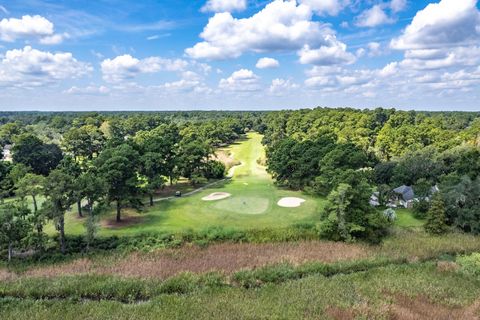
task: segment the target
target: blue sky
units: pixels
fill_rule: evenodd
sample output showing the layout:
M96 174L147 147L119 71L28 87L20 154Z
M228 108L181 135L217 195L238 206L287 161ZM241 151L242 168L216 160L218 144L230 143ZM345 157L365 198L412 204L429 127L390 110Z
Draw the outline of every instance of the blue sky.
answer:
M286 0L264 1L245 0L155 1L100 0L94 1L0 0L0 110L127 110L272 109L312 107L318 106L370 108L380 106L404 109L443 110L480 110L480 6L477 0L447 0L425 1L401 0Z

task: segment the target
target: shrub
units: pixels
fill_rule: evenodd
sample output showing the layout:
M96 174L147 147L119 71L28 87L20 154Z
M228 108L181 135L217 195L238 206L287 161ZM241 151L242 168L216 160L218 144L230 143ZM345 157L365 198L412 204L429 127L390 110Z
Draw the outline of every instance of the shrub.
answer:
M468 274L466 275L480 276L480 253L473 253L473 254L466 256L461 256L457 258L457 263L461 266L460 271L463 273Z
M225 176L226 168L224 164L222 162L214 160L210 160L206 165L204 169L204 176L208 179L220 179L224 177Z
M427 215L427 213L430 207L430 202L424 199L422 199L414 203L413 212L413 216L418 219L425 219Z
M397 218L396 211L391 208L389 208L385 210L384 209L383 213L385 217L386 217L389 222L394 222Z
M202 175L196 174L190 178L190 182L194 185L198 185L207 183L208 181L208 179Z

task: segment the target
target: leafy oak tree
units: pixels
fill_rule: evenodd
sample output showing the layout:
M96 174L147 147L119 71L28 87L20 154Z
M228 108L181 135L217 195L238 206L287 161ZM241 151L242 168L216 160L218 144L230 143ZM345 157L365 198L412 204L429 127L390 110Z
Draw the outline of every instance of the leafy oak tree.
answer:
M32 200L34 209L34 213L37 213L38 209L37 197L43 193L44 186L45 182L45 177L43 176L32 173L28 173L23 177L15 184L16 190L16 194L21 197L31 196Z
M95 159L95 164L102 179L106 182L107 188L107 198L109 202L116 202L116 218L117 222L121 222L121 214L122 202L123 202L137 196L139 191L138 170L140 159L139 153L129 144L123 144L116 147L106 149Z
M32 168L33 173L45 176L49 174L51 170L57 167L60 162L63 158L62 150L55 144L45 144L40 139L33 135L29 134L23 134L16 139L14 147L12 149L12 158L14 163L20 163Z
M101 130L97 127L93 125L85 125L78 128L73 128L66 132L63 138L63 147L69 152L77 159L81 157L88 159L92 159L96 155L103 149L106 143L106 139L104 135Z
M7 246L8 256L8 261L11 261L13 254L13 248L28 236L31 226L27 218L30 212L26 205L20 202L21 203L9 203L0 207L0 244Z
M64 254L66 252L65 229L65 213L76 201L74 194L75 188L74 178L61 169L54 169L46 178L44 189L46 200L42 206L42 210L49 219L53 220L59 233L59 240L61 252Z

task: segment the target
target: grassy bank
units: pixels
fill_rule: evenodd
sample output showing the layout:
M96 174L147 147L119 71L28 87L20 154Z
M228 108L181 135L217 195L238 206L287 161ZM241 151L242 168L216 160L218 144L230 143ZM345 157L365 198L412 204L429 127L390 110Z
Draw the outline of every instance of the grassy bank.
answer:
M47 281L29 281L8 287L9 292L2 291L5 298L0 299L3 319L70 319L77 318L100 319L130 319L134 318L155 319L257 319L261 318L286 319L302 318L309 319L351 319L356 318L381 319L405 318L406 313L414 318L439 319L457 318L472 319L478 314L476 302L480 294L480 280L452 270L443 270L434 263L415 263L415 264L379 266L351 273L342 272L325 276L321 272L298 279L267 283L254 289L224 283L220 276L212 274L199 279L192 275L185 275L166 282L119 280L115 278L69 278L51 282L47 287ZM36 293L39 287L50 288L41 290L43 294ZM124 302L136 302L133 304L124 304Z

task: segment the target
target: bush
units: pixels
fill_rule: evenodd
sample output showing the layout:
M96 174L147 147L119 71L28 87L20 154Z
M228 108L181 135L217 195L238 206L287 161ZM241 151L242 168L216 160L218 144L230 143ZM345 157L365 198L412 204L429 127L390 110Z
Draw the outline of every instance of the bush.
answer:
M427 213L430 207L430 202L424 199L423 199L416 202L414 202L413 211L413 216L418 219L425 219L427 215Z
M475 253L468 256L461 256L457 258L457 263L461 266L460 271L463 273L468 274L466 275L480 276L480 253Z
M204 171L204 176L208 179L220 179L224 177L226 172L226 168L224 164L222 162L214 160L212 160L207 163L205 168Z
M397 218L396 211L391 208L389 208L385 210L384 209L383 213L385 217L386 217L389 222L394 222Z
M259 287L267 283L281 283L290 280L294 280L313 275L322 275L326 277L330 277L339 274L345 274L364 271L374 268L382 267L393 264L400 264L405 263L405 259L388 259L379 258L375 259L368 259L355 261L341 262L329 264L316 262L304 264L297 267L290 264L286 263L263 267L255 270L248 270L237 272L233 275L233 280L239 285L246 288L250 288Z
M190 182L194 185L198 185L207 183L208 181L208 179L202 175L196 174L190 178Z

